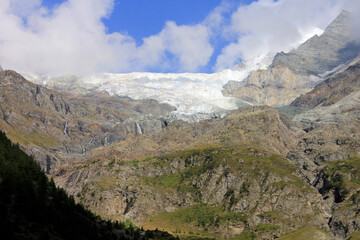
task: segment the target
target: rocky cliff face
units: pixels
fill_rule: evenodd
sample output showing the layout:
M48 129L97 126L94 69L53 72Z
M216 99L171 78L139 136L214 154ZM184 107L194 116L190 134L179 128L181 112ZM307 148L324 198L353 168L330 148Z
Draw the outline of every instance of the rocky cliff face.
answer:
M149 229L160 228L177 235L182 228L180 236L197 236L206 232L208 237L230 238L249 234L255 238L272 239L299 228L309 223L330 232L340 239L347 238L359 229L358 197L360 189L359 180L358 161L360 136L359 113L359 90L348 95L334 105L318 107L296 115L293 121L269 107L244 107L230 114L223 119L214 119L193 124L177 121L170 124L161 132L150 137L144 135L131 137L120 143L114 143L106 156L97 155L91 160L76 165L59 167L56 172L56 181L101 215L116 219L130 218ZM187 147L196 147L189 150L170 153ZM285 159L273 152L281 154L291 161ZM267 149L263 151L256 148Z
M12 71L1 71L0 76L0 124L12 141L17 142L29 153L36 156L48 173L52 169L51 165L58 163L62 160L74 158L80 158L87 152L99 146L106 146L112 143L125 139L128 134L140 134L145 133L150 135L155 132L160 131L164 127L164 123L159 116L175 109L171 106L151 100L135 101L125 98L111 97L105 93L77 96L52 90L32 83L26 80L20 75Z
M272 65L266 70L259 70L250 74L246 79L241 82L237 82L231 81L224 86L223 94L227 96L233 96L254 104L266 104L272 106L280 106L289 104L298 97L308 92L317 84L323 80L323 77L336 71L336 68L356 58L360 51L360 44L357 44L349 30L349 25L352 20L352 16L349 12L343 11L327 28L320 37L316 35L301 45L295 50L288 53L279 53L274 57Z
M360 62L358 61L357 63L348 67L343 71L327 79L323 82L318 85L310 92L299 97L294 101L290 104L293 106L309 108L313 108L319 106L328 106L338 102L340 100L351 93L360 90L360 82L359 78L360 72Z
M360 133L359 116L359 111L355 111L344 116L340 117L341 112L332 112L327 115L332 117L330 122L328 117L324 118L318 118L309 125L309 113L304 114L306 121L300 119L300 115L295 118L304 128L308 132L304 134L298 142L297 146L287 154L287 158L294 162L295 165L304 170L301 177L302 179L318 189L323 196L325 210L331 217L329 220L329 226L334 235L342 239L349 237L351 234L359 230L360 217L358 213L358 194L360 187L358 180L360 178L359 165ZM331 107L322 107L322 112L327 108Z
M352 233L359 230L360 219L358 209L358 196L360 188L358 180L360 176L359 170L360 128L359 122L360 116L359 105L360 107L360 94L357 81L359 74L358 64L356 63L318 85L313 91L295 100L292 105L297 106L312 107L312 109L297 115L292 119L300 126L304 129L305 133L300 138L295 148L289 151L287 158L294 162L296 166L304 169L302 179L317 188L322 195L325 202L326 211L332 215L329 221L329 226L332 232L341 239L347 238Z
M122 160L126 161L175 152L191 147L195 147L210 144L229 146L256 146L269 151L279 154L286 154L296 143L296 137L299 133L299 129L296 128L289 118L272 108L265 106L260 106L256 107L248 106L235 111L222 119L212 119L191 124L183 121L176 121L172 122L161 131L151 136L145 134L141 135L130 135L124 140L106 147L96 148L87 155L93 160L111 159Z
M226 96L231 96L236 97L253 104L265 104L271 106L280 106L289 104L300 95L309 92L317 83L321 81L321 78L314 76L302 76L295 73L285 66L276 66L267 70L260 70L253 72L245 79L241 82L229 81L224 87L223 94Z

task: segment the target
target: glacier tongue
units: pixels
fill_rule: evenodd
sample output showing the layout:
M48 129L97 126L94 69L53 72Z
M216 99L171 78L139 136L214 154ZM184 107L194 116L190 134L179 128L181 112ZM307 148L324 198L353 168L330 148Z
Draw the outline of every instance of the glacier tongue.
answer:
M176 107L177 111L174 113L176 116L198 114L208 114L218 113L223 111L235 109L245 104L238 99L230 97L224 97L221 91L224 84L230 80L241 81L254 69L246 66L233 70L229 69L219 72L210 74L202 73L151 73L145 72L121 74L104 73L85 76L65 76L53 77L49 76L29 74L24 74L28 79L41 84L58 89L64 89L74 91L80 88L89 91L106 91L112 95L127 96L136 99L155 99L162 103L167 103Z

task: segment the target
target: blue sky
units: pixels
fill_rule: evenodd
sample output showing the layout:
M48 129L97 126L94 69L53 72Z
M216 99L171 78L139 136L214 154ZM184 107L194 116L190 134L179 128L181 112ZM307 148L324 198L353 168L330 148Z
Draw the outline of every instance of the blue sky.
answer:
M193 25L202 22L212 10L221 4L222 0L116 0L115 3L113 12L109 18L103 20L109 32L125 32L135 38L137 44L141 46L143 37L144 38L161 32L167 21L173 21L177 23L177 25ZM203 72L211 72L213 71L212 67L216 60L216 56L222 48L227 42L221 39L212 43L214 47L214 53L208 64L199 70ZM235 6L241 4L247 4L253 1L247 0L238 0L236 1L226 1ZM151 69L155 71L158 69Z
M303 41L315 34L320 34L333 18L345 7L353 9L360 5L350 0L229 0L21 0L1 0L0 5L0 36L0 63L3 67L22 71L49 74L74 73L151 71L156 72L214 72L233 67L244 60L248 65L268 64L274 54L279 51L289 51Z

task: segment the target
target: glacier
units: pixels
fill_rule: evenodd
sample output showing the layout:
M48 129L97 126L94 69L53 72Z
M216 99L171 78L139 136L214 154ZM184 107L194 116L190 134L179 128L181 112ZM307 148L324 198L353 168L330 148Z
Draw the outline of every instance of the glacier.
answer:
M123 73L102 73L83 76L53 76L22 73L27 79L51 88L75 92L80 88L86 92L99 91L106 91L111 95L126 96L136 100L143 99L154 99L162 103L166 103L176 107L176 111L172 113L174 118L187 120L187 116L197 115L199 116L204 115L200 118L207 118L213 114L222 113L249 104L236 98L223 96L222 91L223 85L230 80L237 81L241 81L247 77L251 71L259 69L259 65L251 65L241 64L236 67L219 72L211 73L157 73L145 72Z

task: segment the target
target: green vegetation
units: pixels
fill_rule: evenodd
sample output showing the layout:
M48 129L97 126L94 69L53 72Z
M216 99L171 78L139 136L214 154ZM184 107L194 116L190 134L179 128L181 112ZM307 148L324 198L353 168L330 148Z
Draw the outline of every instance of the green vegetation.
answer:
M331 239L331 234L328 233L321 229L313 227L305 227L291 233L285 235L277 239L280 240L306 240L313 239L324 240Z
M32 144L40 146L46 149L57 146L61 145L61 143L53 138L44 133L40 132L36 132L26 133L22 132L18 129L15 127L9 127L9 125L2 123L0 123L1 130L2 129L6 129L8 137L14 142L18 143L24 146L29 146L27 145Z
M360 157L354 157L341 161L336 161L328 163L326 170L331 177L337 173L342 174L347 174L351 176L351 177L350 181L345 181L346 186L350 189L358 189L360 186Z
M148 162L151 161L151 160L156 158L156 156L154 157L148 157L144 159L140 160L134 160L130 162L131 165L136 166L140 163L144 162Z
M209 146L203 146L155 158L148 164L150 164L161 169L172 169L175 161L179 168L176 174L168 174L140 178L144 183L155 188L158 191L171 191L193 193L197 194L197 200L200 204L195 206L179 209L173 212L167 212L156 215L148 219L144 226L152 229L157 228L168 231L174 235L178 235L182 239L203 239L212 238L221 239L221 236L215 230L227 225L230 221L241 224L246 229L240 234L233 239L253 239L258 236L276 233L280 226L269 224L261 224L251 229L247 226L246 217L242 214L237 214L230 211L240 200L250 194L254 181L261 181L266 182L270 175L278 175L283 180L273 183L273 187L283 189L288 186L295 188L299 191L306 191L311 190L309 186L293 174L298 169L281 156L256 149L248 147L227 147L211 145ZM223 204L209 206L201 204L202 200L201 190L193 182L204 181L204 177L214 176L215 171L218 176L217 184L224 180L230 174L247 180L241 184L228 189L224 196L226 200ZM269 212L265 217L279 221L290 221L282 219L283 212Z
M190 179L195 178L207 172L212 171L222 166L225 169L223 174L227 175L231 173L237 175L240 173L246 173L253 177L257 177L260 175L266 176L267 173L274 173L289 180L277 183L281 188L288 184L294 185L300 189L308 189L307 185L297 177L292 174L297 168L279 155L269 153L253 148L242 148L211 146L203 146L192 149L179 152L156 158L151 162L155 166L170 166L170 162L179 160L183 161L186 169L175 175L158 178L158 180L147 180L146 182L157 187L161 184L170 188L177 184L185 184Z
M180 209L173 212L164 212L152 217L145 222L144 227L149 228L155 226L160 229L168 231L174 235L178 235L182 239L204 239L213 238L222 239L219 235L212 233L211 229L231 222L246 226L247 224L247 217L244 215L226 211L221 207L211 207L204 205L196 205L194 206ZM247 235L251 235L250 231L245 231L244 236L248 233ZM245 239L247 238L236 238L234 239Z
M236 236L234 239L235 240L254 240L256 236L255 234L247 229L245 229L241 234Z
M80 204L76 204L72 196L69 197L63 189L56 187L53 181L48 179L34 159L25 154L17 145L13 145L4 133L0 133L0 223L2 229L1 235L2 239L93 239L127 239L131 236L138 240L141 235L146 239L150 238L165 239L172 239L171 235L157 231L142 231L132 225L116 222L106 221L95 215Z
M298 114L304 113L305 112L309 110L310 109L300 107L287 105L288 106L276 107L276 108L279 112L285 115L286 115L292 119L293 118Z
M111 176L107 177L101 177L97 179L95 183L98 188L102 189L106 189L111 187L116 184L116 182L117 180L115 176Z
M320 189L320 193L325 194L330 190L334 190L336 202L341 202L347 197L350 192L356 192L350 199L354 202L354 204L358 202L358 195L356 195L360 190L360 157L353 157L342 161L336 161L328 163L327 165L321 172L324 181L324 185L322 189Z
M174 174L140 178L144 183L153 187L167 191L188 192L195 193L199 199L201 195L200 189L198 189L192 184L193 180L199 178L202 174L213 171L221 166L224 168L222 176L220 176L219 181L224 177L231 173L235 175L243 174L247 174L252 177L265 176L269 173L276 173L282 177L286 177L289 181L283 181L273 184L283 189L286 185L293 185L301 190L305 190L309 188L305 183L292 174L297 169L280 156L274 154L270 154L253 148L237 148L213 146L203 146L155 158L151 158L151 164L158 167L170 167L171 161L181 161L185 165L185 169ZM234 196L234 189L227 192L226 197L230 199L230 207L238 202L240 198L249 195L250 182L245 182L240 188L240 196Z
M358 231L354 233L350 236L349 240L360 240L360 231Z
M258 232L275 232L277 231L279 227L275 225L271 224L260 224L256 226L255 231Z
M175 190L179 192L190 192L199 193L199 190L194 187L183 183L183 178L181 174L177 174L175 175L163 175L152 177L145 177L141 178L144 182L146 184L157 188L158 189L171 190Z

